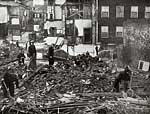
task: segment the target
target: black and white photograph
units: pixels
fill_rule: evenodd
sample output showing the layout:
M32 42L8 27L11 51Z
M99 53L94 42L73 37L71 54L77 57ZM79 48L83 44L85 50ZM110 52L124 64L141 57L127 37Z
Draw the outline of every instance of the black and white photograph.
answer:
M0 0L0 114L150 114L150 0Z

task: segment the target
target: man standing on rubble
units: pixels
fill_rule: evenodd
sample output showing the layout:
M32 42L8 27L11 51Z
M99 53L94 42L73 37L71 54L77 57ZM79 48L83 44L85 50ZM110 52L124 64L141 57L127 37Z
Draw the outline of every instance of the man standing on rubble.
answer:
M24 65L24 61L25 57L23 49L18 50L20 51L17 57L18 59L18 64L20 65Z
M6 71L3 76L2 81L2 87L3 93L5 98L10 97L14 97L14 91L15 87L16 84L16 88L19 88L19 84L17 75L15 73L14 75L13 69L12 69L8 67ZM14 82L15 84L14 86Z
M49 66L52 66L54 63L54 49L52 45L51 45L48 50L48 52L47 57L49 62Z
M28 54L27 54L30 59L29 66L28 65L29 69L34 70L36 69L36 48L33 41L30 41L28 49Z
M99 49L97 45L96 46L95 48L96 54L98 56Z
M116 77L114 84L114 88L116 92L119 92L119 85L122 81L123 83L123 88L126 93L129 88L129 83L131 79L131 71L128 66L126 66L124 71L119 74L118 77Z

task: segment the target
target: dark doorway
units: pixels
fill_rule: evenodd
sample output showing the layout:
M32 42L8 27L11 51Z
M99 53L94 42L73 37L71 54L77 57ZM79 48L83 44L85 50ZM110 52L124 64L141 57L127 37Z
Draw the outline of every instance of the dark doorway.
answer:
M52 37L56 37L57 29L56 27L50 27L50 36Z
M84 28L84 36L83 43L88 44L92 43L92 39L91 30L93 29L89 28Z

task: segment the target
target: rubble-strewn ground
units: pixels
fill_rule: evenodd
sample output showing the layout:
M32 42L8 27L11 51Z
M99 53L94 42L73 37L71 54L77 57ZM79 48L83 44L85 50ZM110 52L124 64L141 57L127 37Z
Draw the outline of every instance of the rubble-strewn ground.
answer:
M1 63L0 72L1 75L5 69L5 66L11 66L19 77L20 89L15 91L15 99L6 98L2 98L2 92L0 92L1 96L0 103L0 113L7 114L9 113L14 114L58 114L149 114L150 110L150 104L147 103L149 102L144 95L140 97L139 87L142 88L141 92L144 93L149 90L149 84L150 80L145 78L145 74L137 71L133 74L133 81L132 86L134 91L134 95L127 95L127 97L125 93L118 93L112 92L113 88L113 82L118 73L113 71L115 70L111 63L99 62L94 59L96 58L91 58L88 62L88 66L86 67L85 63L81 66L75 66L72 59L69 60L56 62L55 66L48 67L48 65L38 64L38 68L35 72L27 71L26 66L18 66L17 63L10 63L8 62L11 60L4 61ZM4 65L4 63L8 63L8 64ZM15 54L11 54L12 56Z

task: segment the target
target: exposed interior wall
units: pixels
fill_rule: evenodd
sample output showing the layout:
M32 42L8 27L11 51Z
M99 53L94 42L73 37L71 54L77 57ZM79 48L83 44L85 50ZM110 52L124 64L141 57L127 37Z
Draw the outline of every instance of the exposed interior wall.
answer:
M64 26L64 23L61 21L50 21L52 22L48 21L44 24L44 29L47 29L48 35L49 33L50 35L49 30L51 27L56 27L57 30L63 30Z
M77 27L78 31L78 36L84 36L84 28L91 28L92 27L91 23L92 25L91 20L92 19L76 19L75 22L75 26Z
M48 21L44 24L44 29L49 29L51 27L55 27L59 29L62 29L64 27L64 23L63 25L62 21L50 21L52 22Z
M143 42L148 36L149 38L150 33L149 35L150 31L150 25L148 20L142 19L137 19L139 20L133 19L135 20L131 19L133 20L128 20L124 22L124 27L123 25L124 29L124 44L125 44L128 42L126 41L130 39L130 41L139 43L139 44ZM138 45L141 46L143 45Z

